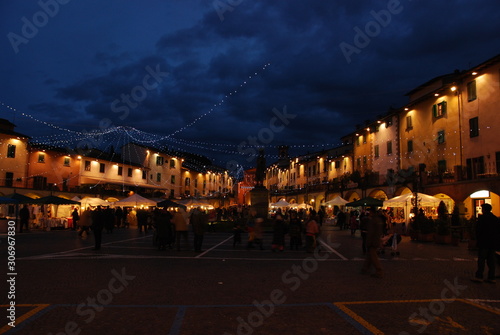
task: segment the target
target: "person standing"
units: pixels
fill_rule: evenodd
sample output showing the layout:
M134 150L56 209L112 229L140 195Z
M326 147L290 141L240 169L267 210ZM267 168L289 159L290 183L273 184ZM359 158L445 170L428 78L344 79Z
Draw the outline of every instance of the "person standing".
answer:
M290 249L293 250L298 250L300 246L301 248L302 242L301 236L303 231L301 221L298 219L297 214L294 210L290 214L289 228L290 244Z
M80 218L77 207L76 209L75 207L72 213L72 218L73 230L77 230L78 228L78 222L80 219Z
M102 206L97 206L97 208L93 211L92 216L92 230L94 234L95 244L95 246L93 250L100 250L101 248L102 236L102 231L104 227L105 223L105 217L104 212L101 207Z
M367 221L367 227L366 244L367 252L365 261L362 268L361 273L368 274L372 266L375 268L375 272L371 277L383 278L383 271L381 267L380 261L377 254L377 250L381 245L381 238L383 234L384 226L384 221L382 215L377 212L373 207L368 210L369 214Z
M311 213L308 220L306 224L306 252L311 253L313 252L315 247L316 247L316 239L319 234L319 227L315 219L315 214Z
M179 211L174 212L172 220L172 222L175 228L176 244L177 250L180 251L180 246L181 236L183 240L184 240L186 248L188 248L189 250L188 243L188 225L187 221L184 217L183 213L181 213L181 209L177 210Z
M278 251L283 252L284 250L285 241L286 227L285 222L283 219L282 214L277 214L275 218L275 221L273 227L273 232L272 251L274 252Z
M500 249L500 223L498 217L492 213L492 205L485 203L482 206L482 213L477 220L476 233L478 252L477 270L474 277L471 280L475 282L482 282L486 263L488 267L487 279L485 281L489 283L495 283L495 277L496 249Z
M203 241L205 231L208 224L208 216L201 210L202 209L198 207L191 210L190 223L192 226L194 238L194 250L197 252L201 252L201 249Z
M29 224L30 212L26 203L21 209L19 212L20 226L19 232L22 233L23 231L23 227L26 227L26 231L30 230L29 229Z

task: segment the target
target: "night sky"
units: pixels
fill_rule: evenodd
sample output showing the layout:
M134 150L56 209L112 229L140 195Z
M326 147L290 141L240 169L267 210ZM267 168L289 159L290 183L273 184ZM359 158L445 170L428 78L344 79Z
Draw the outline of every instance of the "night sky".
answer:
M217 164L224 167L231 161L247 167L255 165L253 145L265 147L268 164L276 159L276 145L288 144L292 155L313 152L340 144L340 137L355 130L355 126L407 103L405 93L439 75L470 68L498 54L500 50L500 4L499 0L453 1L394 0L386 1L253 1L247 0L185 1L53 0L2 0L0 4L0 74L0 116L16 124L18 131L32 136L33 140L63 146L87 143L116 148L130 139L148 145L195 152L211 158ZM99 141L86 139L86 132L105 132Z

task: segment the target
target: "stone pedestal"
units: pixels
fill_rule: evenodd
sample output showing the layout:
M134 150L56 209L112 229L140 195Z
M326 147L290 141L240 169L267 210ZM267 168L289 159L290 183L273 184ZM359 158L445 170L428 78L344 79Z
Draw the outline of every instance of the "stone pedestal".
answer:
M256 187L250 191L250 206L256 210L257 214L260 214L263 218L267 219L268 215L269 205L269 191L264 187Z

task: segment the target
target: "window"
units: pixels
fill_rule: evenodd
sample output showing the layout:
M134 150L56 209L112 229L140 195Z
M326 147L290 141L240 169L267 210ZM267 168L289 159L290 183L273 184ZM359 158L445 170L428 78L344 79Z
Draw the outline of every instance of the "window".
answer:
M445 134L444 130L442 130L437 133L437 140L438 144L441 144L445 142Z
M128 177L132 177L132 168L128 168Z
M70 158L68 157L64 157L63 161L63 165L66 166L70 166Z
M190 178L188 177L186 178L185 179L185 186L190 186Z
M124 167L120 166L119 165L117 174L120 176L124 175L123 174L123 168Z
M366 144L367 143L367 139L368 135L363 135L363 144Z
M392 141L388 141L387 144L387 155L391 155L392 153Z
M7 157L10 158L15 158L16 146L17 145L9 144L8 143L7 153Z
M175 164L176 166L175 162L175 161L176 160L172 159L170 161L170 168L175 168Z
M87 171L91 171L91 162L87 160L85 160L84 165L84 170Z
M161 173L157 173L156 177L156 181L159 182L161 182Z
M469 102L477 99L476 88L476 81L474 80L468 83L467 84L467 92L468 100Z
M194 179L194 187L197 188L198 186L198 179Z
M361 158L357 158L357 167L360 167L361 165Z
M360 144L360 136L357 136L356 139L356 145L359 146Z
M99 168L99 172L101 173L105 173L105 163L100 163Z
M14 177L14 173L12 172L6 172L5 177L5 186L8 187L12 187L13 185Z
M377 158L379 157L379 145L375 145L374 150L374 157Z
M475 117L470 119L469 118L470 136L471 138L479 136L479 130L478 117Z
M171 184L175 184L175 175L172 175L171 178Z
M164 163L164 158L161 156L157 156L156 159L156 165L158 166L162 166Z
M433 117L438 118L443 116L446 114L447 106L446 108L447 104L446 100L432 106L433 113Z
M367 163L367 157L365 156L363 156L363 165L365 165L366 167Z
M143 170L142 173L142 178L143 180L147 179L147 174L145 170Z
M38 158L38 162L40 163L44 163L45 161L45 154L43 153L39 153Z
M335 161L335 168L338 169L340 168L340 161Z
M407 152L411 153L412 151L413 153L413 142L412 140L408 140L407 143Z
M410 115L406 117L406 127L407 131L408 129L412 129L413 128L412 121L412 116Z

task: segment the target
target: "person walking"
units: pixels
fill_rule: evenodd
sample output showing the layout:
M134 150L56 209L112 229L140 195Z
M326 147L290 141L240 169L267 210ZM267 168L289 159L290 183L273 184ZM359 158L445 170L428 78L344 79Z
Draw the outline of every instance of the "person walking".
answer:
M205 231L208 224L208 216L202 211L200 207L198 207L191 210L190 223L192 226L194 238L194 250L197 252L201 252L201 249L203 241Z
M29 224L30 212L26 203L21 209L19 212L20 226L19 232L22 233L23 231L23 227L25 227L27 232L28 230L29 232Z
M377 254L377 250L381 245L381 238L383 234L384 226L384 221L381 215L373 207L368 210L369 214L367 218L367 229L366 244L367 252L365 261L362 267L361 273L366 274L370 272L372 265L375 269L375 273L371 277L383 278L383 271Z
M101 207L102 206L97 206L97 208L93 211L92 216L92 230L94 234L95 244L95 246L93 250L100 250L101 248L102 236L102 231L104 227L105 223L105 214Z
M474 277L471 280L475 282L482 282L486 263L488 267L487 279L485 281L489 283L495 283L496 250L500 248L500 223L498 217L492 213L492 206L485 202L482 206L482 213L477 220L476 233L478 252L477 270Z
M81 214L79 223L80 231L78 232L78 236L83 238L81 239L85 239L87 238L89 234L89 230L92 224L92 212L89 210L84 210ZM82 234L86 233L85 234L85 235Z

